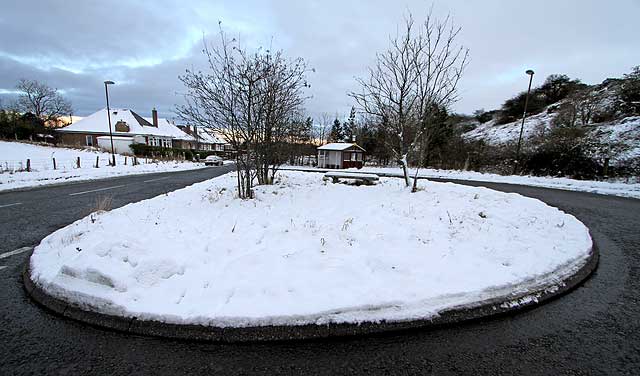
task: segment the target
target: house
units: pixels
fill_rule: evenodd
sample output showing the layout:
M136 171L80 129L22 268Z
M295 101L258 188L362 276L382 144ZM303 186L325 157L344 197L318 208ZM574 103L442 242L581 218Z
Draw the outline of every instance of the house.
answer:
M338 169L349 168L362 168L364 161L364 153L367 151L355 143L330 143L317 148L318 154L318 168L325 168Z
M212 151L223 152L228 149L229 144L224 141L210 129L193 127L193 128L189 125L177 125L184 132L190 135L194 138L193 145L189 149L197 149L199 151Z
M129 144L143 144L168 148L172 148L175 140L196 141L193 137L185 133L165 119L159 118L155 109L152 110L152 117L146 119L130 109L110 109L112 133L114 137L114 150L117 142L119 152L126 153L132 153ZM65 127L56 130L60 135L60 142L67 145L103 147L110 150L109 123L106 109L102 109L84 118ZM109 139L107 145L104 136Z

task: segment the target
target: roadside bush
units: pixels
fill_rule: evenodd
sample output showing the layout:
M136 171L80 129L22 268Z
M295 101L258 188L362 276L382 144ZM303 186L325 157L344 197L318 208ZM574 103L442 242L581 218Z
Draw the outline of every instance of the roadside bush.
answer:
M186 160L193 160L198 155L200 159L203 159L210 155L220 155L224 153L213 151L197 151L189 149L171 148L165 148L157 146L153 146L144 144L134 144L130 146L136 156L140 157L157 158L170 158L181 159L183 155Z
M165 148L157 146L153 146L144 144L132 144L130 146L136 156L152 158L159 157L167 158L168 157L172 158L180 153L181 153L181 149Z
M529 152L525 154L524 162L525 170L533 175L540 176L565 176L577 179L593 179L597 177L601 170L601 165L587 155L583 142L582 143L585 134L583 129L572 127L555 127L551 132L547 140L541 145Z

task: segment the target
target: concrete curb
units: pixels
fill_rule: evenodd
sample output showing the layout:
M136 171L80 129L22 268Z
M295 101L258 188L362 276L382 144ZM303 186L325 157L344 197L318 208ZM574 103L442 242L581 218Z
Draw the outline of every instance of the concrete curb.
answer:
M564 294L577 287L588 278L597 267L599 256L599 252L594 242L588 261L574 274L561 281L543 288L537 291L524 294L508 295L498 298L479 302L473 307L454 308L442 312L437 317L398 322L367 322L359 324L335 324L319 325L311 324L296 326L267 326L235 328L212 327L197 325L182 325L108 315L87 310L75 304L50 296L32 281L28 260L23 272L23 281L25 290L34 301L58 315L95 326L133 334L145 335L169 338L219 342L248 342L311 339L346 336L367 335L422 328L429 328L508 314L534 307Z

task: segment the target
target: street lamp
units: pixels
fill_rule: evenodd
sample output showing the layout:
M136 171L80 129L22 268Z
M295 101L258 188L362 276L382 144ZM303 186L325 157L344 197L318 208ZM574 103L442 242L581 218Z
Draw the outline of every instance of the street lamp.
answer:
M112 161L111 165L114 166L116 165L116 161L115 157L113 139L112 133L112 129L110 117L109 99L108 92L108 85L116 84L112 81L108 80L104 81L106 98L107 110L109 129L111 147L112 157Z
M527 113L527 109L530 93L534 71L529 69L525 73L530 76L529 84L527 93L525 101L524 110L519 136L516 153L516 157L515 162L513 168L513 174L515 174L519 163L519 158L522 140L523 132L524 125Z

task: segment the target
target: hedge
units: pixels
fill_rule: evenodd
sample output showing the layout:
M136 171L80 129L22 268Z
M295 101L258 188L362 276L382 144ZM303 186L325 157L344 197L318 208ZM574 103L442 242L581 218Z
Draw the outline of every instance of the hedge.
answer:
M197 154L201 160L210 155L218 155L223 154L223 152L215 151L197 151L189 149L173 148L166 148L158 146L154 146L143 144L132 144L130 146L136 156L141 157L157 158L155 157L170 158L183 157L187 160L192 160Z

